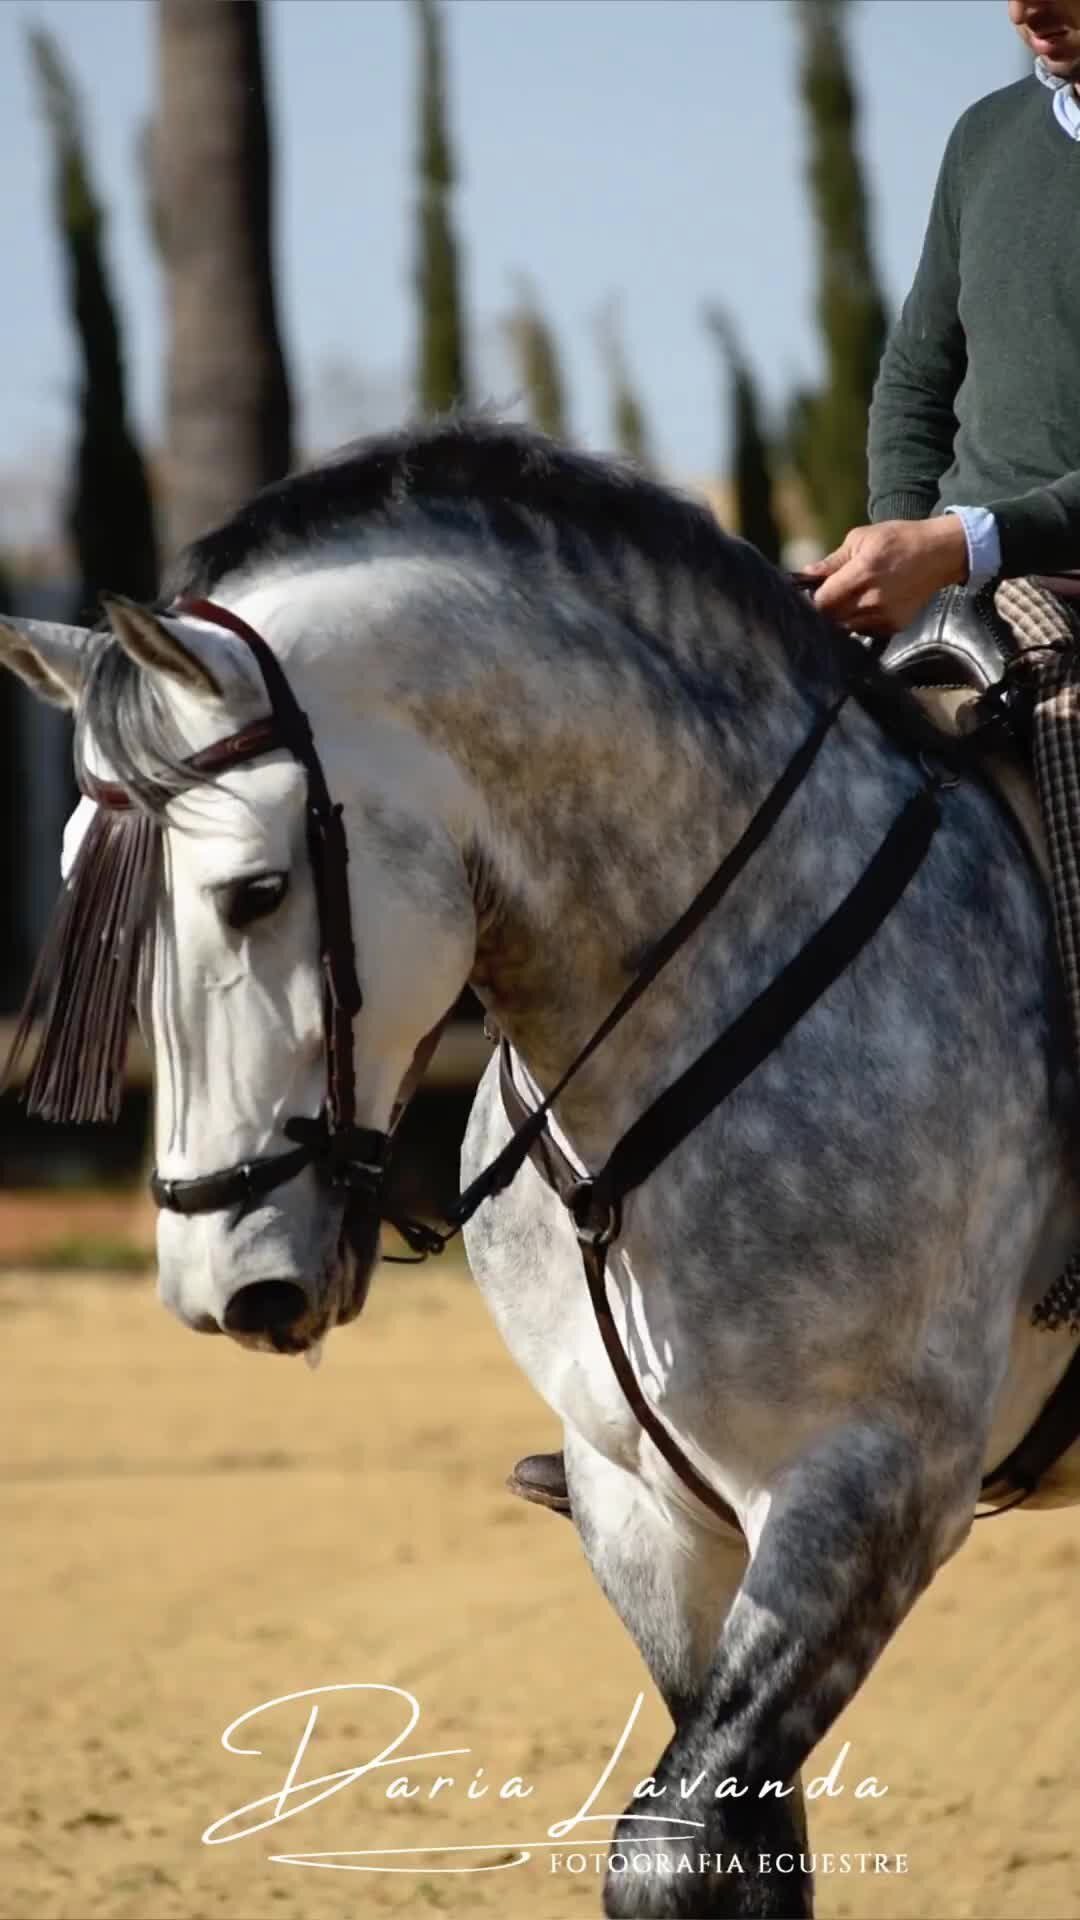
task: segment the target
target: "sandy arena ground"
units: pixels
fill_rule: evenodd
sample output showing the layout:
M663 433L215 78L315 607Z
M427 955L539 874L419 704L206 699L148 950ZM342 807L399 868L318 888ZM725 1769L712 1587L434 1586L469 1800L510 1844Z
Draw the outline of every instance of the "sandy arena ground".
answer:
M553 1920L599 1912L596 1875L552 1872L549 1846L520 1866L464 1877L435 1871L465 1860L499 1863L582 1805L643 1687L648 1699L597 1811L618 1809L663 1748L667 1722L631 1646L590 1581L569 1524L505 1496L500 1481L518 1451L556 1442L552 1420L513 1369L461 1270L416 1276L387 1268L378 1276L364 1318L330 1342L320 1374L185 1333L157 1306L151 1282L7 1273L0 1280L7 1395L4 1542L0 1910L5 1920L196 1920L299 1920L429 1913ZM842 1796L816 1803L815 1847L908 1856L906 1874L820 1877L823 1916L1066 1920L1080 1914L1078 1682L1075 1674L1080 1514L1004 1518L985 1527L939 1580L821 1751L823 1769L850 1739ZM399 1687L417 1696L423 1717L398 1755L467 1746L459 1758L393 1763L268 1831L213 1847L199 1842L211 1821L282 1786L308 1708L282 1706L235 1737L247 1758L223 1752L219 1736L233 1718L284 1693L348 1683ZM393 1693L329 1694L298 1780L362 1765L403 1730L407 1708ZM477 1846L475 1855L386 1856L405 1872L350 1873L271 1863L274 1852L438 1846ZM559 1851L592 1853L607 1829L582 1828ZM890 1787L883 1800L854 1800L864 1773ZM532 1797L498 1801L498 1784L519 1774ZM387 1801L386 1787L401 1774L421 1793ZM427 1798L440 1769L457 1783ZM486 1798L466 1799L468 1783L493 1787Z

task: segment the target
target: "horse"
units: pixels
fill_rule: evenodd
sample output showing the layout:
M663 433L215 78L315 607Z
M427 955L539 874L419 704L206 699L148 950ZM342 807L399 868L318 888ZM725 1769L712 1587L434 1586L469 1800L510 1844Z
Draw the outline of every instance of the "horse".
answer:
M186 1326L262 1351L307 1352L361 1310L378 1251L373 1182L418 1051L470 983L505 1040L479 1084L463 1146L462 1179L474 1183L514 1133L499 1077L507 1068L530 1111L587 1054L549 1116L550 1139L584 1178L805 947L927 781L927 760L875 701L849 696L854 648L783 576L696 502L627 468L490 419L461 419L374 438L273 485L181 555L155 608L109 598L101 632L4 621L0 656L40 693L73 709L83 799L65 848L69 877L110 806L128 807L110 874L87 893L88 927L138 839L147 861L117 920L146 926L124 975L154 1057L159 1295ZM471 1214L468 1261L510 1353L561 1420L572 1518L594 1576L641 1652L674 1724L651 1781L616 1823L603 1897L606 1915L810 1915L814 1898L799 1772L931 1578L968 1536L984 1475L1029 1429L1074 1355L1071 1333L1032 1325L1032 1310L1080 1237L1067 1019L1044 884L989 785L964 775L937 781L938 825L909 881L843 970L626 1197L606 1242L606 1304L651 1420L647 1431L617 1380L583 1277L573 1215L531 1156ZM739 877L591 1054L587 1042L649 953L732 850L824 712L829 735ZM102 981L78 998L84 936L69 931L66 984L50 1014L69 1073L96 1039ZM1041 1485L1037 1505L1080 1497L1080 1447L1071 1445ZM688 1862L649 1802L667 1788Z

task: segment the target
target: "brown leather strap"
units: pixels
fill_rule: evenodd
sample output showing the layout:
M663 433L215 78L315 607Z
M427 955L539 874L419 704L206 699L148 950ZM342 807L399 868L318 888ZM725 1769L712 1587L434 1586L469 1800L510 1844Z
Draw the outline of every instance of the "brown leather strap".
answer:
M726 1525L741 1533L740 1521L731 1506L698 1472L645 1398L615 1324L606 1290L606 1245L578 1237L591 1302L603 1344L619 1384L637 1420L676 1475L697 1499ZM547 1129L530 1148L529 1156L541 1177L566 1205L581 1178ZM500 1090L508 1121L516 1131L531 1114L514 1084L508 1046L504 1040L500 1052Z
M392 1112L389 1131L392 1136L426 1071L453 1010L452 1006L421 1040L414 1053L413 1058L399 1089Z
M1050 576L1040 575L1032 576L1032 584L1051 592L1063 599L1074 599L1080 596L1080 574L1060 574Z
M315 893L321 955L329 1107L331 1131L346 1136L355 1124L355 1076L352 1023L363 1002L357 974L348 880L348 850L340 805L333 804L310 724L296 698L279 660L262 636L234 610L197 596L184 596L175 603L175 611L227 629L243 641L259 665L270 706L275 742L291 752L307 773L306 836Z
M1026 1434L994 1471L983 1478L981 1492L983 1499L999 1499L1010 1493L1030 1494L1046 1472L1080 1436L1080 1349L1079 1345L1061 1378Z
M265 754L281 744L272 716L265 716L189 757L186 763L195 773L218 773L246 763ZM97 780L93 776L85 775L82 789L86 796L109 811L128 811L133 804L127 790L117 783Z

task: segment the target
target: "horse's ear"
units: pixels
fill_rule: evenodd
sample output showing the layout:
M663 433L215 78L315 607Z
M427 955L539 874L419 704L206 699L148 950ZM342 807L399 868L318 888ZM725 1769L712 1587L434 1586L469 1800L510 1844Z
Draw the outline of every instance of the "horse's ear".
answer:
M90 631L80 627L0 615L0 663L11 669L41 697L53 704L68 708L75 707L81 694L90 658Z
M146 669L164 674L195 693L223 698L225 676L216 671L211 659L195 649L189 636L182 637L178 620L165 621L150 610L122 596L102 594L102 604L117 642L132 659Z

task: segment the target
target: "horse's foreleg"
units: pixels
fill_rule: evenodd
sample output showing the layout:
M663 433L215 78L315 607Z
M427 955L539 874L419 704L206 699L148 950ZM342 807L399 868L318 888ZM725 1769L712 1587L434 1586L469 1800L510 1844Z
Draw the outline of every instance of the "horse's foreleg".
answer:
M669 1791L664 1806L702 1821L692 1850L698 1871L686 1871L670 1845L652 1844L630 1805L618 1825L613 1846L622 1859L605 1884L605 1912L610 1916L772 1916L789 1920L812 1913L812 1876L801 1864L805 1846L792 1783L807 1756L845 1706L915 1598L963 1536L973 1510L978 1464L965 1460L959 1473L929 1475L917 1447L898 1427L866 1424L842 1428L779 1476L751 1562L720 1633L706 1677L692 1702L686 1705L654 1778Z
M674 1516L662 1514L637 1478L604 1458L570 1428L566 1430L565 1451L574 1519L594 1576L642 1655L677 1727L686 1719L708 1678L721 1629L747 1568L747 1550L743 1538L718 1532L713 1522L698 1526L683 1513ZM693 1826L678 1827L681 1807L669 1798L653 1806L643 1799L642 1811L671 1814L671 1826L685 1833L688 1852L696 1852ZM789 1804L801 1838L805 1837L805 1817L798 1779Z
M706 1679L724 1620L747 1569L747 1549L741 1536L698 1526L681 1515L669 1517L659 1510L637 1477L608 1460L568 1427L565 1436L565 1454L573 1517L593 1574L638 1648L677 1726Z

